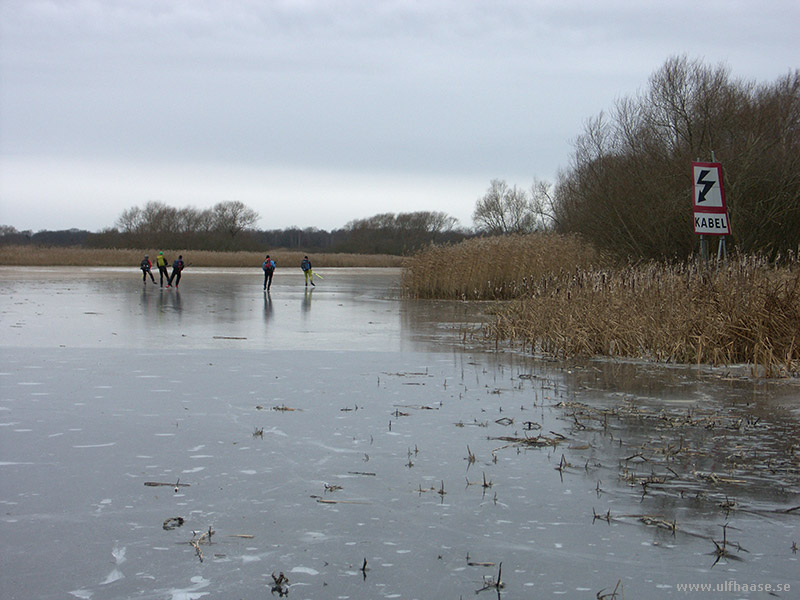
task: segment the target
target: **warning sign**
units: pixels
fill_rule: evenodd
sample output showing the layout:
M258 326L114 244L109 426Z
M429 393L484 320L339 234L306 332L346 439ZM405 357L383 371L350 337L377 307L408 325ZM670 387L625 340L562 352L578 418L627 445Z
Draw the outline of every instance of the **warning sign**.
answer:
M696 234L719 235L730 235L730 229L722 181L722 169L720 163L710 163L692 162L693 176L693 198L694 228Z

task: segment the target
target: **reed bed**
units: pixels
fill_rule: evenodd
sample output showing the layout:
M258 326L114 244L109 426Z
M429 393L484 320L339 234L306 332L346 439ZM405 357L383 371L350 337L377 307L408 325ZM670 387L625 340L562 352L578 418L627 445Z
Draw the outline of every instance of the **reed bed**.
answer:
M508 340L534 352L559 357L588 356L614 356L678 363L698 363L718 365L751 364L759 376L800 374L800 260L796 252L772 262L760 256L735 256L723 264L692 261L676 264L656 262L615 267L579 238L549 234L534 235L473 239L454 246L426 248L408 261L403 277L404 292L410 297L499 301L491 308L494 318L483 331L497 343Z
M534 352L564 357L601 355L650 359L665 362L723 365L750 363L758 376L798 375L800 371L800 262L795 253L775 264L756 256L737 256L720 265L708 265L695 261L674 265L651 263L615 269L577 269L571 274L555 273L539 278L523 298L497 308L494 321L487 326L486 334L497 339L520 342Z
M534 234L470 239L453 246L430 246L408 259L403 277L403 287L406 294L412 297L469 300L507 300L529 294L535 281L542 277L565 270L572 271L577 268L587 269L601 260L596 250L576 237L553 234Z
M185 261L195 267L247 267L260 268L267 251L279 267L298 267L304 256L309 255L315 267L401 267L404 259L400 256L333 253L310 253L294 250L273 249L263 252L227 252L169 249L99 249L71 247L1 246L0 251L0 265L17 266L125 266L138 267L144 255L148 254L153 264L159 250L163 250L170 261L175 259L180 254L184 256Z

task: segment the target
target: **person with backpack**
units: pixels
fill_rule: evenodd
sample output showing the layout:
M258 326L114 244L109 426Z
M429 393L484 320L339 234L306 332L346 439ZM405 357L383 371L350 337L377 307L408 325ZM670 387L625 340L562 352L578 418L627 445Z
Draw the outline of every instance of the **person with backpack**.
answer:
M181 273L185 265L181 255L173 262L172 269L172 273L168 281L168 287L172 286L172 281L175 280L174 288L177 288L179 284L181 277Z
M155 280L153 275L151 271L151 263L147 254L144 258L140 264L140 268L143 272L143 284L146 284L146 278L148 273L154 285L155 284Z
M266 255L265 262L261 265L264 272L264 290L267 291L270 289L275 268L276 268L276 262L273 260L271 260L269 255Z
M169 275L167 271L167 266L168 262L162 250L157 257L157 265L160 275L160 287L164 287L164 280L167 279L167 287L169 287Z
M305 279L305 286L308 287L309 281L313 287L314 286L313 277L312 266L307 256L306 255L301 263L301 268L304 273Z

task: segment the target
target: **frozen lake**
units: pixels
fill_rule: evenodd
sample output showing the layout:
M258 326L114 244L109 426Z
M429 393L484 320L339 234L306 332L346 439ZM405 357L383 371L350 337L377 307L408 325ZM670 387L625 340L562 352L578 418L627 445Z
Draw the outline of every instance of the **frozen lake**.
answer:
M800 406L796 382L755 382L719 371L604 361L559 363L479 347L468 334L479 319L475 308L460 303L407 301L398 298L399 270L327 269L314 291L304 288L300 270L277 270L270 295L264 295L259 271L186 269L179 291L141 283L140 272L128 269L0 268L0 545L0 596L4 599L144 599L259 598L288 592L289 598L454 598L480 597L592 599L624 588L625 598L797 598L800 588L797 547L800 541ZM686 584L709 586L687 594ZM274 585L281 572L289 585Z

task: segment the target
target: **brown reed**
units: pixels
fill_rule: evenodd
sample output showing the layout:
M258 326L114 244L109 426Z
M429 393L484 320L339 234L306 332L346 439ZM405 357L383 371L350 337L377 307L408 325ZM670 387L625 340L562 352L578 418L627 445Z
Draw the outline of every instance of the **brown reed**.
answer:
M278 267L298 267L304 256L308 253L314 267L398 267L402 266L404 259L398 256L333 253L311 253L298 250L272 249L261 252L225 252L167 249L98 249L74 247L0 246L0 265L15 266L130 266L137 267L145 254L149 254L151 260L154 264L159 250L163 250L169 260L174 260L179 254L184 256L185 261L196 267L260 267L267 253L277 262Z
M500 307L485 333L493 338L521 342L535 352L563 357L600 355L640 358L665 362L725 365L749 363L756 375L771 376L797 374L800 370L800 262L794 253L774 264L759 256L736 256L724 263L708 265L698 261L677 264L651 263L595 270L578 269L572 273L556 273L539 278L523 298Z
M597 251L576 237L547 233L536 234L474 238L452 246L431 246L419 252L408 260L403 277L403 287L406 294L412 297L469 300L503 300L521 297L529 292L537 279L563 270L572 271L578 268L588 268L601 260Z
M614 267L579 238L549 234L473 239L454 246L426 248L408 261L403 277L404 292L410 297L501 301L490 309L495 318L483 329L488 339L520 343L532 352L562 357L585 356L614 356L680 363L698 363L718 365L750 364L757 375L770 376L800 373L800 260L795 252L771 262L764 257L736 255L724 263L692 261L676 264L653 262Z

